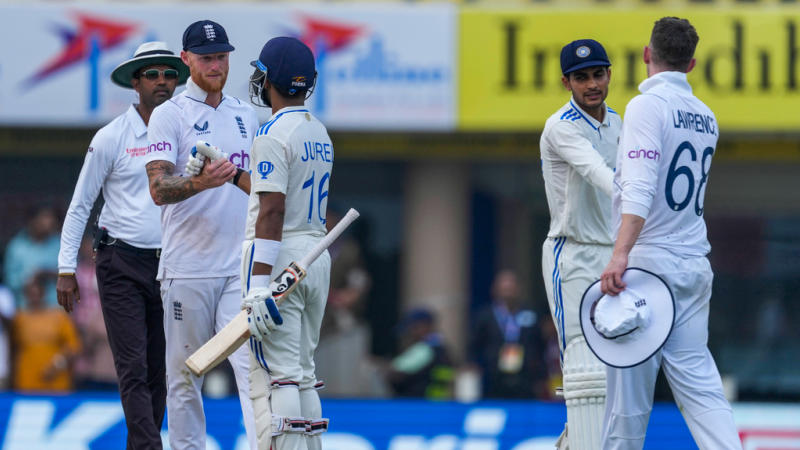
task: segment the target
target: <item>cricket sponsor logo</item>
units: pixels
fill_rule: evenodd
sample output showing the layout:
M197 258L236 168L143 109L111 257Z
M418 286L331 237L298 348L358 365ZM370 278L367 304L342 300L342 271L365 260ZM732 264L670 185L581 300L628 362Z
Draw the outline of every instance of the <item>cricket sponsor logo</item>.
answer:
M630 159L639 159L660 160L661 153L656 150L642 149L635 149L628 151L627 156Z
M250 157L246 151L242 150L237 153L232 153L229 157L229 161L237 167L246 171L249 167Z
M586 28L594 30L592 36L603 44L613 65L613 76L607 104L620 108L639 92L638 86L647 76L645 65L642 61L642 48L651 32L654 19L673 14L664 8L645 11L583 11L533 10L510 12L499 9L466 7L461 9L459 33L459 127L463 129L497 130L502 129L541 130L547 118L567 101L561 84L560 51L564 44L576 38L572 30ZM749 10L733 8L723 12L694 8L690 17L702 40L696 52L697 65L687 76L693 93L714 111L718 120L686 110L674 115L675 127L706 134L717 134L718 123L729 129L746 131L795 130L800 126L800 115L794 114L800 91L800 15L794 10ZM487 64L484 58L474 58L475 53L495 55L496 64Z
M147 153L158 152L171 152L172 148L170 143L165 141L160 142L151 144L147 147Z
M323 399L323 412L336 420L336 428L321 435L323 447L327 450L551 450L567 415L562 404L547 402L502 402L462 404L443 402L376 400L366 401ZM11 393L0 397L0 433L3 437L2 448L7 450L115 448L125 447L126 434L124 414L117 395L111 394L75 394L60 396L22 396ZM800 406L787 404L739 404L732 405L743 448L749 450L771 448L794 449L800 444L800 427L797 422ZM244 450L249 448L241 419L241 408L236 396L223 399L204 398L207 427L206 448L210 450ZM664 426L648 428L648 441L667 444L671 448L689 448L695 445L678 409L673 405L655 404L650 421ZM364 416L353 411L365 411L381 419L368 428L363 426ZM165 420L161 433L164 448L169 447ZM443 419L431 423L431 416ZM541 420L531 420L532 415Z
M258 165L257 170L262 180L266 180L269 174L273 172L274 168L274 164L268 161L261 161Z
M198 132L196 133L199 137L199 135L210 134L209 126L208 121L206 121L201 125L198 123L194 124L194 129Z
M126 148L126 153L131 157L136 157L143 156L149 153L149 146L145 146L145 147Z

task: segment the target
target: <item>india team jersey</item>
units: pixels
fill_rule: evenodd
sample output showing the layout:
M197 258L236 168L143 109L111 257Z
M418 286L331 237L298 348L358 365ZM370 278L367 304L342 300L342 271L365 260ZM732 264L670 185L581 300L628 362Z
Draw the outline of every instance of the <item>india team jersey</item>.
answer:
M596 120L571 100L546 121L540 141L541 164L551 219L551 224L548 234L550 238L567 237L581 243L610 245L614 242L611 229L611 202L613 171L622 120L617 113L606 106L603 123Z
M712 111L693 95L684 72L661 72L640 83L639 89L643 93L629 102L618 155L615 182L614 208L617 229L622 214L633 214L647 219L634 247L659 246L683 257L704 256L710 251L703 214L705 194L711 162L718 138L718 129L716 119Z
M324 125L312 115L305 106L283 108L277 112L259 129L253 142L251 166L251 189L245 238L251 240L255 238L255 225L259 209L259 192L278 192L286 194L283 238L303 234L322 237L326 232L325 219L334 154L332 144Z
M178 203L163 205L161 217L162 233L162 249L158 278L197 278L233 276L239 273L248 196L230 182L219 187L206 190ZM230 161L239 168L248 170L250 157L249 149L258 126L258 119L252 107L236 98L225 95L216 109L203 102L207 94L190 79L185 90L156 108L152 114L148 129L150 145L146 161L165 160L175 164L174 175L182 176L192 148L198 140L206 141L229 154Z

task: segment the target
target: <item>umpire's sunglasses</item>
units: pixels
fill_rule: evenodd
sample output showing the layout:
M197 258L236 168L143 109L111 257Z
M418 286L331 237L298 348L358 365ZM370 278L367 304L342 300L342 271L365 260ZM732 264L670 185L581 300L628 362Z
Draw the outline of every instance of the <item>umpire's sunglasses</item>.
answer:
M144 78L151 81L157 80L162 73L165 79L166 80L177 80L179 75L178 71L174 69L166 69L162 70L156 69L149 69L140 73L140 77Z

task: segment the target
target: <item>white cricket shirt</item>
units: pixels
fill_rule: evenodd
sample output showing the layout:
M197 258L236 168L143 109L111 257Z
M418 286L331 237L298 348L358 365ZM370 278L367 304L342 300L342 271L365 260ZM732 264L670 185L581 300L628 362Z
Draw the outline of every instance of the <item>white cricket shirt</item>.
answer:
M649 246L659 247L685 257L704 256L710 251L703 214L704 198L712 158L718 138L718 126L713 112L693 94L684 72L661 72L642 82L639 87L642 94L633 98L626 107L626 117L617 159L614 202L616 228L618 229L622 214L633 214L646 219L634 249Z
M99 218L99 226L107 228L110 236L120 239L131 245L141 248L159 248L161 242L160 211L150 198L148 178L145 169L148 150L147 128L135 107L131 106L127 111L110 122L96 133L89 146L62 229L58 265L60 273L74 273L77 265L77 255L89 215L101 189L105 200Z
M229 182L219 187L203 191L181 202L162 206L161 221L163 236L158 279L173 278L197 278L233 276L239 274L241 253L247 207L247 195ZM165 160L175 164L174 175L184 176L184 169L192 148L198 140L208 141L230 155L229 160L238 167L247 170L249 166L249 149L258 125L256 113L250 105L230 96L224 96L218 107L214 108L203 102L208 95L189 78L185 90L155 109L150 120L148 130L150 145L146 161Z
M599 122L582 109L572 99L546 121L540 141L541 164L551 219L548 238L567 237L580 243L612 245L613 241L611 226L611 198L614 166L622 119L616 112L604 105L606 109L603 122Z
M301 234L322 236L326 233L325 220L334 153L330 138L324 125L312 115L305 106L281 108L258 131L253 142L251 166L251 193L248 208L246 239L255 239L255 225L259 210L259 192L280 192L286 194L283 238Z

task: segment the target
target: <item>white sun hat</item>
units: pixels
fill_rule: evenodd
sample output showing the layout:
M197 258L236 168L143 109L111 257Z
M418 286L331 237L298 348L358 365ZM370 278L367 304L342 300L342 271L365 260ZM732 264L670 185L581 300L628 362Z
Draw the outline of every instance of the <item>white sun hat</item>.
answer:
M599 279L584 292L580 307L580 323L583 334L590 349L601 361L610 366L620 368L633 367L647 360L663 346L672 330L675 316L674 298L667 284L657 275L644 269L631 267L624 272L622 278L627 286L618 296L605 295L601 292Z

